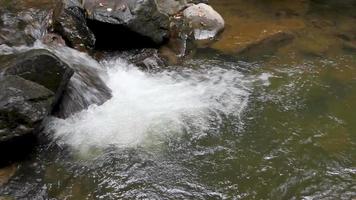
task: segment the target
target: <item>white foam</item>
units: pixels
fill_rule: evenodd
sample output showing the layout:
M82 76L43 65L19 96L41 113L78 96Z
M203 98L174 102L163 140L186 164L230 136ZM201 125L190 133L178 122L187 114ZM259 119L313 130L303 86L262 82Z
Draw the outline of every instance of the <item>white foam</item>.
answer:
M116 60L103 63L103 66L107 67L108 76L106 82L113 92L113 98L100 106L92 106L87 110L74 115L67 119L53 119L48 127L53 133L58 142L78 148L85 149L92 146L99 147L106 147L110 145L129 146L141 144L148 141L154 142L172 134L179 134L194 126L193 134L203 134L211 126L211 122L217 119L220 114L231 115L239 115L246 105L249 93L242 74L234 70L227 70L216 67L204 70L186 70L182 72L170 72L166 71L154 74L143 72L121 60Z

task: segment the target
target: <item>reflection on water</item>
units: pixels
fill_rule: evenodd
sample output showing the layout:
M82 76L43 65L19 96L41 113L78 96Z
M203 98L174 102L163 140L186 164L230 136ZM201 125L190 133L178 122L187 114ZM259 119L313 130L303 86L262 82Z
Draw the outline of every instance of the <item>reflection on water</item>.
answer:
M137 71L135 69L119 71L111 74L121 92L136 92L140 97L140 105L119 96L115 101L126 102L128 106L145 105L141 115L134 115L132 120L120 120L123 107L117 110L103 107L94 108L81 115L83 121L75 121L65 125L81 131L72 134L83 134L92 145L96 140L92 136L98 133L115 135L129 129L118 130L121 122L133 122L139 127L158 118L147 118L144 114L155 114L156 109L166 111L164 116L179 117L179 133L158 138L151 135L148 140L159 141L150 145L105 145L98 148L91 148L84 153L65 146L49 145L41 146L31 160L21 163L15 176L8 185L0 188L0 196L14 196L18 199L38 198L75 199L301 199L353 199L356 195L356 56L351 46L356 38L356 23L354 1L347 1L347 6L339 1L293 1L271 0L266 1L210 0L212 4L225 16L228 26L220 41L209 50L201 50L199 58L185 63L189 67L194 66L194 70L149 74ZM291 43L282 47L272 56L254 63L240 62L234 53L240 43L254 41L265 34L286 30L291 31L296 37ZM199 112L210 119L205 122L207 129L190 126L200 120L201 115L191 118L180 118L180 108L191 111L191 105L201 105L202 101L213 103L203 106L215 112ZM227 105L237 105L232 110L240 108L242 91L247 91L248 103L239 115L224 112ZM197 87L210 90L219 85L218 91L196 96ZM84 128L95 119L96 115L100 115L87 136ZM71 138L70 131L66 131L69 140L58 140L62 142L77 145ZM161 94L150 87L156 82L165 93ZM160 98L156 104L152 96L144 96L145 92ZM116 119L103 115L112 112ZM119 83L130 83L126 88ZM231 94L222 99L228 90ZM137 112L143 107L134 107ZM110 126L105 126L106 121L110 121ZM178 98L167 98L169 94ZM162 133L163 129L155 129ZM114 144L110 141L104 144ZM124 77L131 77L129 81Z

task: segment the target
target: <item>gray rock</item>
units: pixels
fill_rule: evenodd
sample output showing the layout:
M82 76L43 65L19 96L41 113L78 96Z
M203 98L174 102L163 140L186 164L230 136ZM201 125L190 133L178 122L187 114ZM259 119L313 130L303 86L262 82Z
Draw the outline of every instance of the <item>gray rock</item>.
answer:
M188 6L188 4L186 0L155 0L159 11L162 13L169 15L173 15L176 14L181 11Z
M62 0L58 4L53 13L53 20L52 25L54 31L62 35L67 44L72 47L81 50L92 49L95 44L95 37L91 30L88 27L86 23L85 13L83 8L80 3L76 0Z
M163 60L159 54L157 49L152 49L147 48L149 49L143 49L126 51L122 52L117 55L111 57L117 57L115 56L122 58L146 71L155 71L163 68L166 67L167 63Z
M169 42L163 46L159 50L160 54L168 64L173 65L177 64L182 61L182 59L189 55L191 55L197 47L203 47L209 46L224 28L224 20L211 6L201 3L197 5L191 5L182 12L182 15L176 15L171 18L170 35Z
M194 39L197 40L210 40L215 38L219 33L223 31L225 24L224 20L219 13L216 12L212 7L208 5L203 3L199 3L199 4L191 6L184 10L183 13L185 19L194 33Z
M4 76L0 78L0 143L23 135L32 133L37 128L41 122L50 112L54 99L55 94L48 89L40 85L17 76Z
M48 19L48 12L42 10L28 9L24 11L10 11L0 7L0 45L3 44L10 46L29 45L33 44L36 39L40 39L45 31L46 24Z
M103 3L97 0L87 0L83 2L86 12L89 19L112 24L122 25L127 28L134 32L138 33L143 36L149 37L156 43L161 43L168 37L169 21L169 17L158 10L155 0L139 0L141 1L133 0L108 0Z
M73 73L73 70L51 53L45 50L31 50L27 52L14 55L4 56L0 57L1 64L0 71L0 142L5 142L23 136L34 133L40 125L43 119L51 113L53 108L58 102L65 88Z
M100 105L104 103L112 97L111 91L98 75L97 71L86 68L79 66L74 66L76 70L74 74L71 78L61 98L61 100L58 104L53 114L58 117L62 118L66 118L71 115L86 109L91 105L95 104Z
M9 58L3 60L3 64L0 69L0 73L4 75L16 75L25 79L36 83L52 91L55 95L56 104L67 84L69 80L73 74L73 70L69 66L47 50L31 50L26 52L15 55L9 56Z
M199 4L199 3L203 3L207 4L208 2L208 0L187 0L188 3Z

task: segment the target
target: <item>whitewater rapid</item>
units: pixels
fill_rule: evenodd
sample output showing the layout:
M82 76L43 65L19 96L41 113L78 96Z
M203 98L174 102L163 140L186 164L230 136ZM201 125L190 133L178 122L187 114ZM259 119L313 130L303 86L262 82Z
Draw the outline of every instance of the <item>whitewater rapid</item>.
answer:
M164 70L153 73L144 71L120 58L98 62L86 54L65 47L53 48L37 42L33 48L39 49L44 48L54 53L67 63L73 66L81 65L88 68L97 70L103 80L112 91L112 98L101 105L91 105L88 109L72 115L65 119L61 119L53 117L46 121L46 131L53 141L60 145L70 146L79 150L87 150L92 147L103 148L114 146L123 147L150 144L158 144L171 137L178 137L186 133L192 137L198 137L208 134L209 130L216 130L222 125L224 117L233 117L240 118L248 104L249 97L252 92L253 84L257 79L267 82L256 76L249 76L237 69L236 64L220 62L206 62L197 60L193 61L194 67L185 66L178 70ZM83 88L82 97L90 100L95 98L95 92L90 92L91 88L85 88L79 85L78 89ZM15 49L10 49L2 47L2 53L10 53L29 50L29 48L19 47ZM80 84L79 80L74 82Z
M224 69L217 66L198 70L165 71L153 73L144 72L120 59L105 61L101 63L106 69L107 75L105 82L112 91L113 97L101 106L93 105L88 109L65 119L54 119L50 122L49 127L57 141L76 148L105 147L112 145L127 146L137 145L149 142L159 142L173 135L179 135L187 132L195 136L203 134L221 122L221 115L240 115L247 103L250 92L248 85L241 73L237 71Z

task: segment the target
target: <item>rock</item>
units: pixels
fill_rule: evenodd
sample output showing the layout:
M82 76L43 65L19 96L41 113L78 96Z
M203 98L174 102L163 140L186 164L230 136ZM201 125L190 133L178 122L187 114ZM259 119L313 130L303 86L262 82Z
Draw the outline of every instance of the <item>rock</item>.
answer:
M352 29L350 30L346 30L336 34L337 37L341 39L342 48L347 51L352 52L356 52L356 29Z
M15 199L9 196L0 196L0 200L15 200Z
M0 186L2 186L8 183L12 176L14 176L15 172L16 172L17 166L14 164L11 165L3 168L0 168ZM0 199L2 198L1 196Z
M208 2L208 0L187 0L188 3L199 4L199 3L203 3L207 4Z
M48 16L48 12L43 10L28 9L24 11L15 11L11 12L8 10L4 10L4 8L0 8L0 45L5 44L11 46L30 45L33 44L36 39L40 39L42 35L45 30L45 25L49 19Z
M216 12L212 7L208 5L203 3L198 3L200 4L194 5L189 7L183 11L183 15L185 19L189 25L194 34L194 39L197 40L210 40L215 38L219 33L223 31L225 23L224 20L219 13Z
M31 50L26 52L15 55L11 58L9 58L7 62L3 64L0 71L4 75L16 75L25 79L36 83L52 91L55 95L55 104L61 95L67 84L70 78L73 74L73 70L69 66L47 50Z
M0 80L0 143L24 135L32 133L39 126L41 122L50 112L54 99L55 94L48 89L40 85L17 76L3 76Z
M163 42L168 36L169 23L169 17L158 10L155 0L143 0L139 1L135 0L123 0L119 1L113 0L107 0L103 2L100 2L96 0L85 0L84 3L84 7L86 11L88 19L107 23L121 25L129 29L134 32L138 33L143 36L149 37L153 41L159 44Z
M286 32L278 32L274 34L273 34L254 42L248 43L246 45L239 48L236 53L237 53L238 57L245 59L258 58L262 56L271 55L275 53L278 49L290 43L294 39L294 35L292 33Z
M65 42L63 38L59 35L54 33L48 33L43 37L42 42L47 45L58 46L65 46Z
M334 37L323 34L319 32L308 32L302 31L297 33L298 35L298 40L296 40L296 48L302 55L314 57L321 57L329 53L331 49L335 48L335 47L340 44L335 43L337 42Z
M188 4L186 0L155 0L158 8L159 12L169 15L174 15L176 14L188 6Z
M92 104L101 105L113 96L111 96L111 91L102 80L98 75L97 71L85 68L79 66L75 66L76 70L74 74L70 80L61 98L61 100L54 110L54 115L61 118L66 118L71 115L86 109Z
M31 50L27 52L0 58L3 65L0 69L0 144L18 137L34 133L39 127L43 119L51 113L53 108L58 102L67 84L73 73L73 70L54 55L45 50Z
M181 56L174 51L174 48L171 48L167 46L164 46L159 49L159 54L160 58L162 58L167 65L176 65L180 63L182 61ZM185 56L185 51L184 54Z
M123 58L133 64L143 69L148 71L161 69L161 68L166 66L165 62L160 56L157 49L151 49L143 49L127 51L121 53L117 56Z
M164 58L165 62L171 65L175 65L182 61L182 59L188 55L191 55L197 47L206 47L210 45L219 34L223 31L224 27L224 20L211 6L201 3L197 5L192 5L184 10L183 12L175 15L171 18L170 35L168 43L163 46L159 49L160 56Z
M343 41L342 44L343 49L350 52L356 52L356 40L354 41Z
M86 23L85 13L83 8L80 3L76 0L61 0L58 4L53 13L53 23L52 27L54 31L58 33L62 36L69 46L81 50L90 49L94 48L95 42L95 37L91 30L88 27Z

